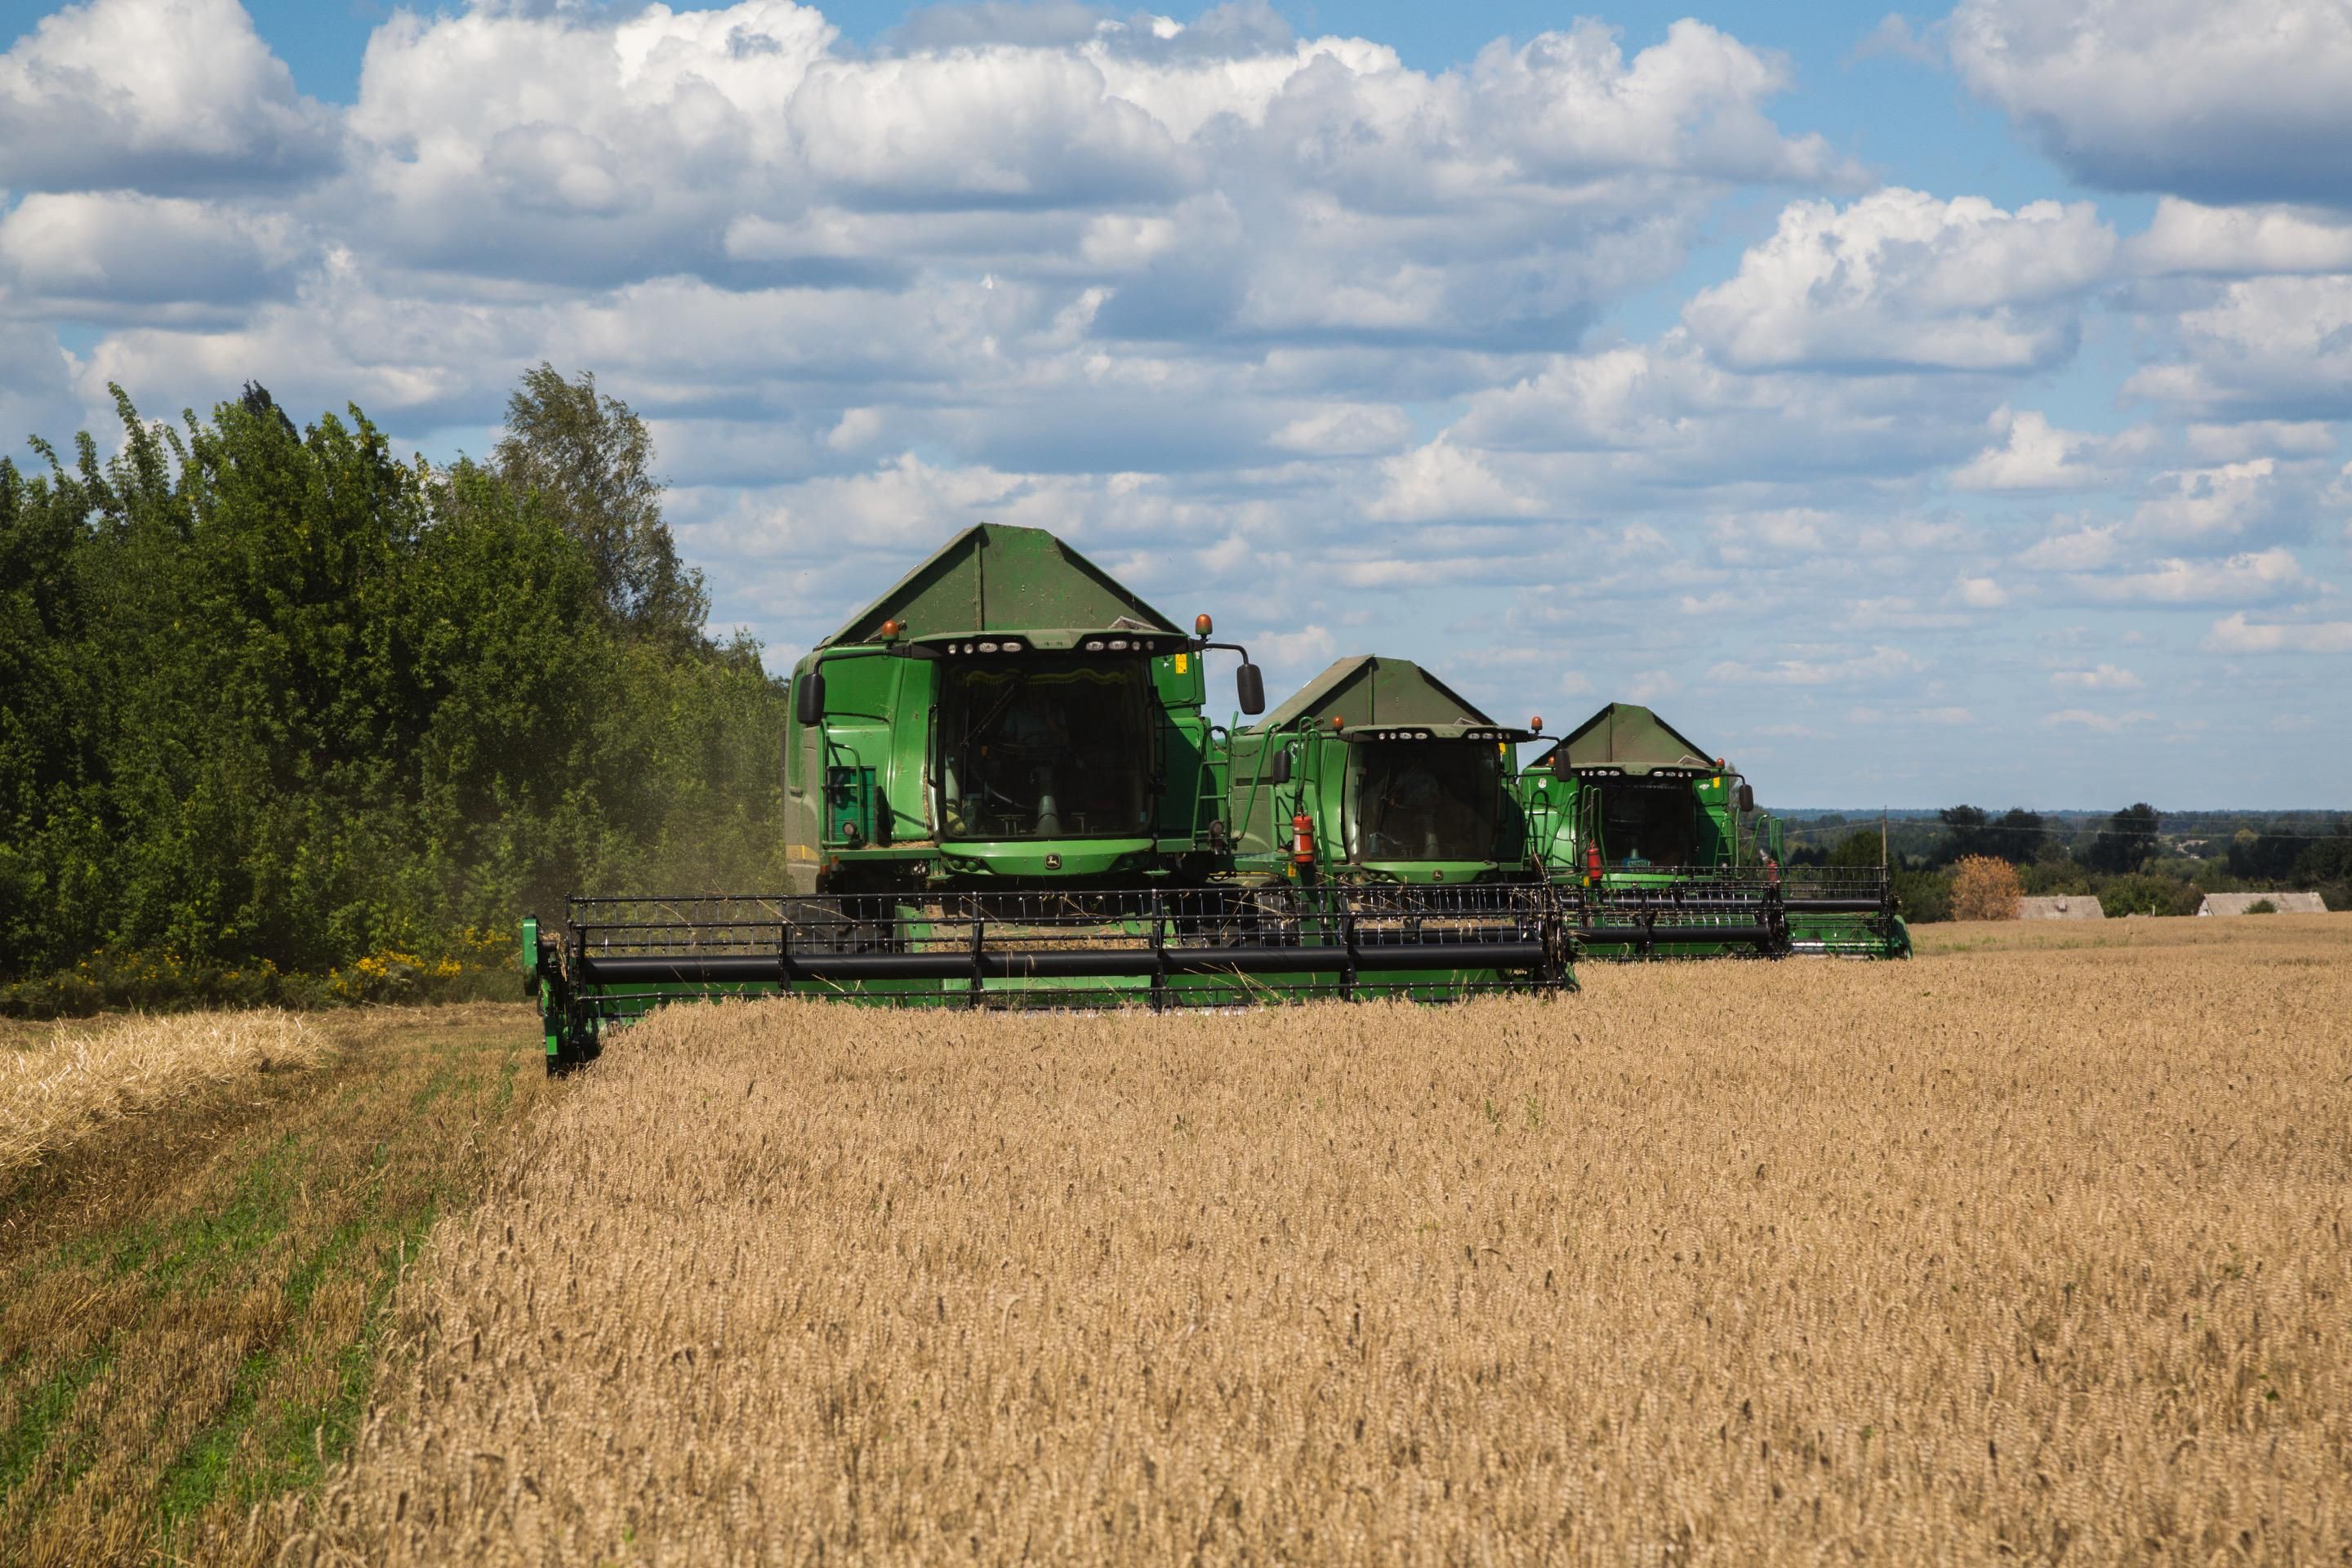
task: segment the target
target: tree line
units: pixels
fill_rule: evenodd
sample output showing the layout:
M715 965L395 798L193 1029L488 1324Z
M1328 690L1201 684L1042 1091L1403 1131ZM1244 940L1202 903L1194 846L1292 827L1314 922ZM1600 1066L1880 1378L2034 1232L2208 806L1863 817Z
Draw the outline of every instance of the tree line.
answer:
M1790 863L1875 868L1885 855L1911 919L1932 921L1952 918L1954 868L1969 862L2003 861L2016 868L2015 887L2024 894L2097 897L2106 914L2191 914L2208 893L2252 888L2318 890L2332 910L2352 908L2352 820L2339 816L2289 822L2262 829L2166 831L2166 816L2147 803L2136 803L2079 830L2053 816L2017 807L1997 815L1966 804L1939 810L1933 824L1909 820L1885 833L1877 826L1840 833L1844 818L1827 818L1808 826L1834 835L1792 850Z
M86 432L66 452L36 439L33 464L0 459L0 1004L38 1012L103 1001L168 1000L175 988L263 997L308 975L385 986L476 969L504 972L519 911L557 916L565 892L611 888L711 890L780 881L783 849L773 795L784 703L750 637L711 637L702 579L677 558L645 425L625 405L542 363L514 389L504 437L486 460L404 461L358 407L299 427L259 385L177 425L148 423L116 388L123 445L110 459Z

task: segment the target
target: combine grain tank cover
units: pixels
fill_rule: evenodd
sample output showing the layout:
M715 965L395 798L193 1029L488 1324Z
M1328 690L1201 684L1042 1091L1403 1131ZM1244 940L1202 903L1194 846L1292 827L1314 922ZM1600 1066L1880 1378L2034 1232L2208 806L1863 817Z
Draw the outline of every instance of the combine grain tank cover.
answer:
M952 634L1030 633L1082 629L1139 631L1181 640L1184 634L1170 620L1060 539L1044 529L982 523L961 532L819 646L853 645L878 640L884 621L897 620L919 642Z
M1501 725L1417 664L1408 660L1373 656L1355 656L1334 663L1244 733L1274 732L1293 727L1303 718L1320 730L1334 717L1344 720L1347 738L1356 738L1360 731L1426 731L1434 738L1458 739L1473 733L1483 739L1517 740L1532 738L1529 732Z
M1530 765L1561 774L1696 776L1721 772L1703 749L1643 706L1613 702L1601 710Z

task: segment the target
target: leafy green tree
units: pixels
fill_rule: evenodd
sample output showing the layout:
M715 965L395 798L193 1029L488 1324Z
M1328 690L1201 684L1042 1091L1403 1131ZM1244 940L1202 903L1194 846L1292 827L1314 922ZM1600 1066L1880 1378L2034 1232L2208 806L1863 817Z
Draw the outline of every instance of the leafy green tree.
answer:
M1988 842L1993 853L2018 865L2032 864L2040 858L2050 841L2048 827L2042 814L2013 806L1988 829Z
M1986 831L1990 815L1982 808L1966 804L1939 810L1938 817L1947 830L1946 839L1937 858L1940 862L1950 863L1987 853Z
M1845 835L1830 851L1825 863L1832 868L1878 868L1884 863L1885 854L1880 829L1871 827Z
M545 514L588 552L601 601L615 626L679 646L700 637L709 600L700 572L681 564L661 510L662 482L652 475L652 439L642 419L620 400L598 394L590 372L568 382L545 362L525 374L507 404L507 432L493 452L498 476L514 491L533 496Z
M2142 802L2113 813L2108 823L2089 844L2084 858L2093 868L2113 874L2135 872L2156 853L2161 819L2155 808Z
M699 602L652 630L614 614L602 562L537 489L513 485L493 467L401 462L357 409L298 428L260 386L178 426L147 425L118 391L122 449L106 462L85 434L68 459L42 443L33 473L0 461L0 983L149 953L231 974L256 963L316 973L386 949L426 952L583 889L767 885L781 879L782 846L773 773L783 699L747 639L715 647L698 635ZM676 560L658 512L637 519L647 556Z
M1946 873L1926 870L1906 870L1895 873L1894 887L1901 914L1910 923L1929 923L1946 921L1953 918L1953 879Z
M2021 865L2033 863L2050 839L2046 824L2040 814L2014 806L1995 819L1983 808L1964 805L1942 809L1937 815L1947 833L1934 858L1937 863L1949 865L1972 857L1998 858Z

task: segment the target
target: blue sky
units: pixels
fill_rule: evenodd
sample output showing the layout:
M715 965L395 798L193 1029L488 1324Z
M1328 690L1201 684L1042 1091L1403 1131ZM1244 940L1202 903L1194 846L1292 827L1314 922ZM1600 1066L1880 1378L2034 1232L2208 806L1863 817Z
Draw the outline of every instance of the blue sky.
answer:
M2352 4L1963 0L1951 9L1250 4L1150 11L1056 1L936 7L507 4L402 11L357 0L97 0L0 10L0 435L104 430L112 380L152 416L208 405L257 378L302 416L352 403L434 459L487 448L514 376L540 359L595 374L655 424L683 550L710 574L717 621L751 627L779 667L955 528L985 518L1055 527L1180 616L1205 607L1255 648L1277 694L1346 652L1417 657L1499 712L1566 727L1608 699L1644 700L1745 767L1769 803L2344 805L2352 659Z

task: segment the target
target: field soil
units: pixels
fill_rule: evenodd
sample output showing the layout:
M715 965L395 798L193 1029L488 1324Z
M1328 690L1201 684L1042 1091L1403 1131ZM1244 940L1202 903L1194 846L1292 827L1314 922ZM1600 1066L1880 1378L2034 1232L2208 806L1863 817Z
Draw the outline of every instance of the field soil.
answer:
M1923 930L1919 961L1591 966L1581 996L1427 1009L1331 1006L1206 1017L908 1016L790 1003L671 1009L629 1033L542 1106L482 1205L441 1218L397 1308L413 1353L391 1358L349 1468L325 1481L308 1521L285 1516L287 1560L567 1563L874 1561L2342 1562L2352 1550L2352 921L2266 920ZM69 1455L114 1455L121 1486L168 1498L186 1457L128 1467L111 1413L151 1410L156 1373L89 1326L27 1352L20 1303L8 1342L40 1363L90 1442L48 1447L33 1503L61 1519L95 1484ZM160 1291L141 1248L119 1242L45 1298L53 1315L82 1292ZM244 1320L199 1294L173 1299L227 1332ZM502 1057L487 1037L465 1061L488 1082ZM415 1201L396 1233L415 1235L436 1210Z
M19 1026L0 1038L20 1067L0 1116L73 1135L42 1139L45 1160L0 1175L0 1562L15 1564L272 1561L288 1510L256 1509L276 1497L305 1498L350 1449L383 1359L394 1284L437 1217L478 1197L546 1084L531 1015L518 1005L322 1015L303 1022L270 1015L131 1020L82 1033Z

